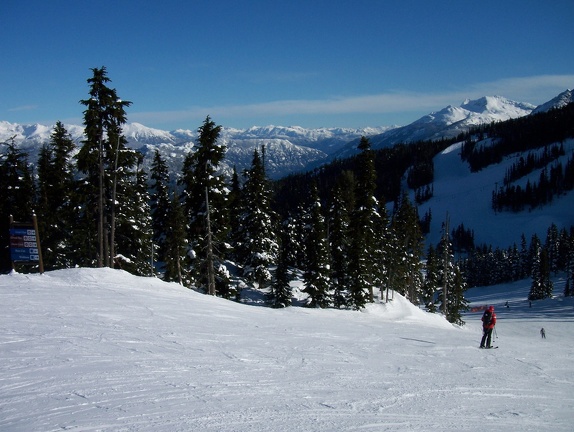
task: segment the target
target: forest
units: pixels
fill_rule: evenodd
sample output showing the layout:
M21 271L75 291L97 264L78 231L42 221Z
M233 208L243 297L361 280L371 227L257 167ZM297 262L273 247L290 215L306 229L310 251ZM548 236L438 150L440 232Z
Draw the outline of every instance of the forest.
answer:
M401 144L374 152L367 137L360 139L358 156L333 162L312 171L271 182L265 171L265 147L254 151L251 167L228 178L218 170L227 149L218 140L222 128L208 116L198 128L198 139L176 179L157 150L149 173L142 168L142 155L127 147L122 131L131 102L119 98L104 67L91 69L88 97L79 102L84 108L85 139L78 149L61 122L57 123L34 166L12 139L0 144L0 245L0 269L6 273L13 268L9 245L9 217L24 223L37 214L45 270L83 266L120 268L134 274L159 277L204 293L240 301L242 290L249 286L265 291L270 307L286 307L292 305L291 279L303 278L308 307L360 309L376 299L387 300L396 292L432 312L442 312L452 323L463 324L461 314L468 306L463 294L468 287L532 276L532 299L548 297L551 272L568 271L567 295L574 293L571 283L574 258L574 231L550 228L545 242L536 237L503 251L473 244L473 233L461 227L450 229L446 220L441 241L425 248L425 235L432 214L418 215L417 204L432 197L433 157L453 143L464 141L462 156L475 171L511 153L550 147L540 156L529 156L508 174L508 184L493 193L493 207L498 211L519 211L525 207L543 205L547 202L523 197L512 182L532 171L528 166L539 166L541 158L552 159L561 149L554 144L574 135L573 106L530 117L476 128L454 139ZM530 187L543 190L547 200L572 188L572 159L564 168L553 167L548 179ZM416 193L414 203L402 187L403 181ZM34 266L18 266L18 271L38 271Z

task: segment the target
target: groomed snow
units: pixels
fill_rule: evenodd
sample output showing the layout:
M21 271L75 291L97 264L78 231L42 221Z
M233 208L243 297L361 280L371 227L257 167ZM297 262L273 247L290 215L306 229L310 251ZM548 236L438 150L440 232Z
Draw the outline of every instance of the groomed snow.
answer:
M438 316L426 314L396 295L390 304L371 304L362 312L292 308L278 310L240 304L204 295L151 278L140 278L112 269L71 269L33 275L15 273L0 276L0 430L5 431L331 431L571 431L574 418L572 363L574 356L574 301L562 297L533 303L532 309L525 299L530 281L469 291L473 305L495 304L499 318L497 350L478 350L480 332L479 313L467 315L465 328L454 327ZM556 294L563 290L564 281L556 277ZM544 326L548 339L542 340L538 332Z

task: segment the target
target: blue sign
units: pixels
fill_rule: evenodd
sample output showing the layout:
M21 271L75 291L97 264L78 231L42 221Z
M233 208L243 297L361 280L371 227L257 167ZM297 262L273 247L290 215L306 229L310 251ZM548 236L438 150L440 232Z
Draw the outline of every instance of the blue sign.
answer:
M10 228L10 237L11 259L16 262L39 262L39 251L37 241L36 233L35 229L23 227L25 228Z

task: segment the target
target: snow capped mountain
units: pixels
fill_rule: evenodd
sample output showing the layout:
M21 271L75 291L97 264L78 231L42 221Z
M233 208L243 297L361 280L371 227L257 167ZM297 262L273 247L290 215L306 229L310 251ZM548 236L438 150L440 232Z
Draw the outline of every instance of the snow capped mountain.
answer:
M254 150L265 146L267 150L266 155L267 172L271 178L279 178L292 172L304 169L310 164L325 160L328 155L350 141L364 135L380 134L390 128L386 127L352 129L342 128L331 128L309 129L298 127L264 126L266 127L254 127L244 130L223 127L220 134L221 143L227 146L227 154L222 166L222 171L230 174L235 166L239 172L250 166ZM141 151L145 156L144 165L150 167L156 148L165 159L169 167L175 174L180 171L186 154L192 150L198 135L196 131L180 129L169 132L148 127L138 123L129 123L124 125L123 132L128 142L128 147ZM39 125L21 125L0 121L0 143L14 137L18 145L28 153L32 162L36 162L38 152L42 145L50 140L53 126ZM84 138L82 125L64 125L72 138L79 146Z
M568 104L574 102L574 94L572 90L568 89L557 96L551 100L537 107L533 112L533 114L549 111L550 109L563 107Z
M548 102L536 108L530 104L513 101L500 96L487 96L474 100L466 100L459 106L448 106L439 111L430 113L404 127L330 128L308 129L296 126L256 126L246 129L221 128L221 142L227 146L227 154L221 170L230 174L234 166L239 172L250 166L254 150L266 146L266 160L268 176L275 179L296 171L304 170L336 158L345 158L357 153L357 144L361 136L368 136L374 149L388 147L400 142L410 142L454 137L476 125L515 118L561 106L573 101L572 90L567 90ZM138 123L129 123L123 126L129 147L141 151L145 156L144 165L150 166L156 148L165 159L172 172L179 173L186 154L193 149L197 136L197 130L181 129L170 131L151 128ZM53 127L39 124L23 125L0 121L0 143L14 137L16 143L28 153L31 162L35 163L39 149L49 140ZM82 125L64 125L73 139L79 146L84 138Z
M54 125L47 126L39 124L23 125L15 123L11 123L4 121L0 121L0 142L4 142L14 137L16 143L20 144L20 146L26 149L37 146L40 146L49 141ZM78 144L83 138L84 127L75 125L66 125L66 127L73 140Z
M487 96L472 101L467 99L461 106L462 109L478 114L480 119L484 115L486 120L497 120L502 121L527 115L535 108L535 106L527 103L513 101L500 96L495 96L491 97Z
M150 128L138 123L129 123L123 126L123 133L127 140L131 143L160 144L176 144L178 140L172 133L158 129Z
M432 140L455 137L461 133L467 131L470 127L495 121L503 121L528 115L535 109L535 105L513 101L500 96L487 96L474 100L466 100L458 107L450 105L439 111L428 114L406 126L395 128L370 138L372 148L377 149L391 146L398 143L405 143L423 140ZM358 141L354 141L343 148L337 153L336 157L347 157L357 153L357 145Z
M380 134L394 127L371 127L355 129L351 128L327 128L307 129L296 126L286 127L273 125L262 127L252 127L244 131L237 131L234 135L234 139L266 139L273 138L286 140L296 145L314 148L323 152L329 154L335 151L343 145L354 139L359 138L364 135L369 136Z

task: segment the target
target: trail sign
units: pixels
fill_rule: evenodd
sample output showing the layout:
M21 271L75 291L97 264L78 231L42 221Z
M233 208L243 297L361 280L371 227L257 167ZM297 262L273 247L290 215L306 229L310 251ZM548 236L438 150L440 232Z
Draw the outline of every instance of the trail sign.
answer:
M10 228L9 232L10 238L10 250L13 270L15 270L15 263L24 264L39 264L40 273L44 272L42 253L38 227L37 218L35 214L32 215L32 223L16 223L10 215Z
M39 249L37 240L36 231L33 227L10 228L10 244L12 261L18 262L38 263L40 259L39 254Z

